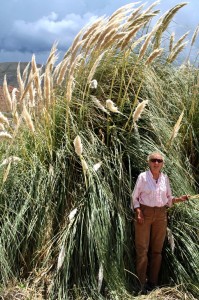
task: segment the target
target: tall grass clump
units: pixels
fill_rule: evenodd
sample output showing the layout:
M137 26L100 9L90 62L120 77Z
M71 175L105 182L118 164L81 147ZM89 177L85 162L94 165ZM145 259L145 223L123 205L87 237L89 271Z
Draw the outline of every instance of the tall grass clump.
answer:
M34 55L28 67L21 73L19 64L17 72L18 84L18 94L7 95L6 76L4 80L5 97L10 111L8 119L2 112L0 116L0 150L1 154L0 171L0 196L1 220L0 256L2 291L12 283L22 281L41 292L44 299L134 299L138 283L135 273L135 255L133 222L134 216L130 208L130 197L138 174L146 168L146 156L151 151L158 150L166 155L165 172L169 175L174 195L185 194L198 195L199 162L198 143L199 139L198 128L198 86L199 78L198 69L190 63L174 63L184 47L186 36L166 46L163 42L165 33L174 16L186 3L179 4L161 16L152 29L153 19L161 13L154 8L159 2L155 2L150 7L144 8L144 4L133 3L122 7L111 16L97 19L94 23L80 31L61 61L57 63L57 45L53 45L45 66L39 69ZM169 293L180 297L183 293L192 299L199 297L198 273L199 269L199 245L198 241L199 205L197 195L186 204L175 205L169 210L168 237L165 243L162 268L160 276L160 284L167 286L162 291L162 298ZM161 295L161 291L153 295L154 299L160 299Z

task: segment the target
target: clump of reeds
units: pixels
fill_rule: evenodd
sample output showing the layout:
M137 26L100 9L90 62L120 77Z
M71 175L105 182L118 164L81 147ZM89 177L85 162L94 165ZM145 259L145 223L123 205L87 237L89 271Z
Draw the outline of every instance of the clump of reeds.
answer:
M166 154L165 172L169 175L174 193L197 195L184 206L173 207L169 212L169 244L166 248L164 271L161 275L162 284L171 279L174 283L183 282L197 282L198 258L197 260L198 246L195 242L196 238L198 219L197 190L195 184L199 164L198 153L198 114L199 110L197 98L198 72L190 67L176 68L171 64L185 46L186 32L176 43L172 34L169 47L170 51L166 58L167 48L161 45L164 34L176 12L186 4L179 4L170 10L151 27L151 20L159 15L159 11L153 9L158 0L144 10L145 4L134 3L123 6L109 17L102 17L79 32L60 63L56 65L57 55L57 44L53 45L45 66L38 68L35 55L22 74L19 65L17 70L18 88L14 90L12 95L8 95L6 77L4 81L4 90L11 118L7 119L6 114L0 113L0 148L2 156L0 172L0 207L2 215L1 226L1 281L5 283L14 276L30 276L45 286L46 299L77 299L77 295L99 299L103 297L130 299L137 286L134 263L134 233L132 227L132 214L129 208L130 196L138 173L146 168L146 155L151 151L158 150ZM192 103L192 117L189 123L187 118L190 111L190 103ZM196 92L193 99L191 92L194 88ZM193 290L193 295L197 295L197 291Z

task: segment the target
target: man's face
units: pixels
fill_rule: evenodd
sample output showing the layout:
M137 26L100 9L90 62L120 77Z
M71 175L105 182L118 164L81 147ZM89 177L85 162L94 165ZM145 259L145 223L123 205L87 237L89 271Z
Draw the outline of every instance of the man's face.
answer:
M156 154L151 155L149 162L149 167L152 172L155 171L155 172L159 171L160 172L163 166L164 162L163 163L163 158L160 154L156 153Z

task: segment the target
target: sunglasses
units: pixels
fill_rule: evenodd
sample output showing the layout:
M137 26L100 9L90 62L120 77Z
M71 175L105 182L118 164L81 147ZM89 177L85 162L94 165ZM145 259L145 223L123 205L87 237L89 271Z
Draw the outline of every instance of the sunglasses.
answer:
M149 160L151 161L150 162L156 163L154 162L162 163L164 161L161 159L153 158Z

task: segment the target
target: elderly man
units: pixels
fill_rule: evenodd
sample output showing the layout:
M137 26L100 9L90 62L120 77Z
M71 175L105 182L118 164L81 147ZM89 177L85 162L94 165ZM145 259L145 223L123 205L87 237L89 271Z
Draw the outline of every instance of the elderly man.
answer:
M158 282L158 276L161 265L163 244L166 236L167 220L167 207L171 207L173 203L188 201L188 195L183 195L177 198L172 196L169 180L167 176L161 172L164 162L164 158L162 154L158 152L152 152L147 158L149 169L139 175L132 195L131 207L136 212L135 225L135 236L136 258L136 267L137 275L141 285L141 292L144 293L148 290L151 290L157 286ZM149 272L147 277L147 267Z

